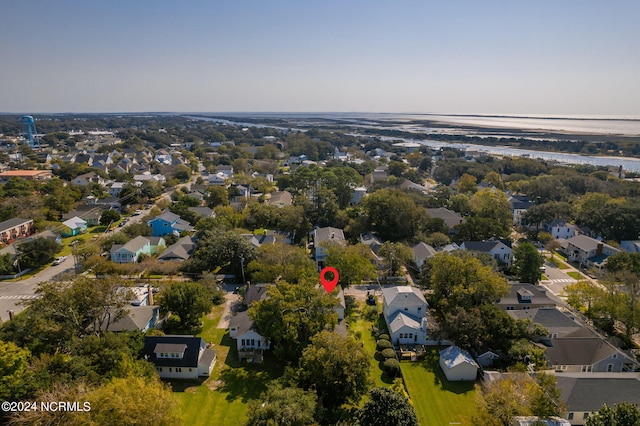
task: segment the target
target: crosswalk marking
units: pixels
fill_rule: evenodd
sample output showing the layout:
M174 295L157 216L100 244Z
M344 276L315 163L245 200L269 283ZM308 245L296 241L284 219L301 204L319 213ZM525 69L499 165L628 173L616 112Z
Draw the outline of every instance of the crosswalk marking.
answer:
M577 281L574 279L552 279L551 282L564 283L572 283Z
M11 300L30 299L34 299L38 297L37 295L2 295L0 298L2 300Z

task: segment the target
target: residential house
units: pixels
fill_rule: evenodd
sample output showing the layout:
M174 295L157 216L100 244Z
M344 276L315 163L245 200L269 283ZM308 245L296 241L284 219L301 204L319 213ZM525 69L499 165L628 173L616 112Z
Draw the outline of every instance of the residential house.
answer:
M242 234L242 236L246 238L254 247L258 248L265 244L273 244L277 241L275 235L269 234L265 229L262 235L248 234Z
M127 182L113 182L110 186L108 192L112 197L118 197L125 186Z
M84 187L93 184L104 185L105 181L102 177L94 172L90 172L79 175L70 182L75 185Z
M152 252L149 238L142 236L138 236L123 244L114 244L110 249L111 260L116 263L134 263L138 261L142 255L150 255Z
M279 207L292 206L292 194L287 191L279 191L270 194L270 197L268 201L269 204L281 208Z
M330 227L325 227L323 228L317 228L312 231L312 237L314 244L314 257L319 268L324 267L324 263L326 258L326 254L323 248L324 244L334 243L345 246L347 245L347 241L345 239L344 234L342 229Z
M373 260L378 269L382 269L384 267L383 262L384 258L378 255L378 252L384 243L384 241L378 237L375 233L367 232L360 235L360 243L368 246L371 251L372 256Z
M153 363L161 378L170 379L195 379L209 376L216 361L216 352L207 346L203 338L184 335L167 335L163 336L145 336L144 341L144 346L141 354L144 359Z
M512 212L514 225L522 225L522 218L524 214L533 204L528 197L519 195L514 195L508 198L509 203L510 201Z
M598 270L602 270L607 258L612 255L621 252L621 250L596 239L583 235L578 235L566 240L566 252L567 256L570 261L576 261L586 268L593 268Z
M267 339L260 334L255 322L251 319L246 311L238 313L230 319L229 326L230 337L236 340L238 354L239 360L248 359L252 362L262 362L263 356L263 351L269 349L270 343Z
M152 219L147 222L152 230L152 236L163 236L169 234L180 233L184 231L190 232L194 229L188 222L180 218L180 216L167 210L165 210L162 214Z
M510 264L513 258L513 249L500 241L465 241L460 245L460 249L464 250L481 252L491 255L499 264L506 265Z
M526 310L538 308L552 308L556 306L556 302L547 295L545 290L538 286L527 283L512 283L509 288L509 294L499 300L496 304L500 308L508 311L513 310Z
M203 218L209 218L214 217L214 213L213 209L210 208L205 206L199 206L195 207L188 207L188 210L195 213L200 217Z
M130 306L126 308L123 316L116 321L109 324L104 323L100 330L107 331L117 332L126 331L139 331L143 333L153 328L157 328L161 325L160 308L158 305L146 305L142 306Z
M350 201L350 205L352 205L359 204L366 195L367 193L367 188L363 186L359 187L357 187L353 189L353 193L351 198Z
M397 286L382 289L383 299L383 313L390 335L391 340L395 345L408 344L425 344L427 339L426 332L427 321L426 316L428 305L424 296L419 289L409 286Z
M28 180L49 180L53 177L52 170L8 170L0 173L0 182L5 182L12 178L19 177Z
M603 338L597 335L587 327L584 327L561 338L552 338L545 349L545 355L548 362L548 366L556 371L565 372L583 372L587 373L596 372L633 372L640 364L633 358L614 346Z
M640 251L640 240L624 240L620 242L621 249L622 248L625 252L632 253L639 253Z
M568 420L555 416L548 417L528 416L514 416L512 420L511 426L571 426L571 424Z
M439 351L440 356L439 363L442 370L448 381L474 381L477 376L478 365L471 355L466 351L454 345Z
M193 253L195 249L196 245L194 239L190 236L184 236L178 240L173 244L165 249L158 257L158 261L170 261L174 260L179 261L183 261L189 258Z
M569 223L564 220L560 219L556 219L554 220L543 224L543 229L548 232L552 235L554 239L569 239L573 237L577 234L577 229L575 225Z
M611 407L624 402L640 405L640 374L634 373L600 374L596 373L587 375L578 373L562 373L556 375L556 384L561 393L561 398L566 405L568 413L566 417L571 425L584 425L589 415L598 410L605 404Z
M218 173L213 173L208 175L207 180L210 185L226 185L229 178L225 174L221 172L216 172Z
M412 247L413 254L413 258L414 262L420 270L424 264L429 258L433 257L437 253L435 249L431 246L423 242L421 242Z
M246 292L244 296L244 304L249 307L254 303L263 300L267 298L268 294L268 290L273 284L257 284L255 285L249 285Z
M548 341L548 339L555 338L562 338L575 332L584 327L584 325L578 322L572 314L563 312L555 308L546 307L539 308L516 310L507 310L508 314L513 318L517 320L530 320L534 323L541 325L547 329L549 333L544 340Z
M142 183L146 181L164 183L166 180L165 176L161 174L152 174L148 171L142 172L144 173L134 175L133 178L134 181L141 184Z
M449 233L452 234L456 232L455 227L460 224L465 223L466 220L458 213L443 207L438 208L430 208L426 210L430 218L438 219L442 219L445 223L449 230Z
M86 232L87 228L87 222L79 217L75 216L71 218L62 222L64 229L62 233L62 236L66 237L79 235L80 234Z
M13 218L0 222L0 241L4 243L9 243L16 239L26 237L32 235L34 231L33 223L32 219Z
M79 204L75 209L63 214L62 216L62 220L66 220L70 219L74 217L79 217L87 222L87 226L94 226L99 225L100 218L105 209L106 206L96 206L95 204L91 205L83 204Z

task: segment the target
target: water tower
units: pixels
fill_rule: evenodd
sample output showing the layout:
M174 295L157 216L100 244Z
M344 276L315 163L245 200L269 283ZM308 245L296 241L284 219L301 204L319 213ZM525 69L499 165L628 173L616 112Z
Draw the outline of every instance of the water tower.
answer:
M22 135L24 143L29 143L29 145L32 149L36 148L40 148L40 141L37 132L34 118L31 116L22 116L21 120L22 126Z

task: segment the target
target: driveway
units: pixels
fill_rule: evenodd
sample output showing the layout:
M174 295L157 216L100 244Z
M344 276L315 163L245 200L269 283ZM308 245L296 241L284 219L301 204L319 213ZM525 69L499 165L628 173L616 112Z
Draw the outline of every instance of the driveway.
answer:
M233 306L240 303L240 297L238 294L234 294L228 291L225 296L224 310L219 322L216 328L226 329L229 327L229 323L230 319L233 315Z

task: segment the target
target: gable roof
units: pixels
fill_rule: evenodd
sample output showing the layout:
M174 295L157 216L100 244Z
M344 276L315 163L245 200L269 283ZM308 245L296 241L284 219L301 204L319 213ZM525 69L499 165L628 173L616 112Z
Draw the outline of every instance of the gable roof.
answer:
M571 332L571 330L577 330L583 327L583 325L577 322L556 308L533 308L535 309L519 310L511 310L506 312L515 319L528 319L543 326L551 333L560 330Z
M566 404L569 412L591 412L599 410L605 404L610 406L624 402L628 402L636 404L640 404L640 381L637 374L630 377L622 373L616 373L616 377L581 377L559 374L556 375L557 386L561 392L561 397Z
M465 250L472 251L476 251L480 252L489 253L496 248L502 245L506 248L512 249L500 241L466 241L462 243L461 248Z
M232 316L229 322L229 328L239 328L234 336L238 337L250 331L254 331L259 334L259 332L255 323L249 316L247 311L242 312L238 312L235 316Z
M454 345L440 351L440 357L447 368L451 369L457 366L465 363L473 366L478 368L478 365L472 357L468 352Z
M452 229L456 226L466 221L460 214L456 212L443 207L438 208L431 208L427 209L428 217L442 219L449 228Z
M173 224L174 223L179 219L180 219L180 216L174 213L167 210L163 212L158 216L148 221L148 223L155 222L153 221L161 220L166 221Z
M593 334L592 337L575 337L565 336L564 338L550 339L551 347L546 348L546 355L551 365L593 365L616 353L624 357L629 358L626 354L611 345L603 339L598 337Z
M264 299L267 295L268 289L272 284L258 284L256 285L250 285L244 297L244 301L247 306L249 306L253 303Z
M135 253L144 247L145 245L150 243L148 238L143 236L137 236L126 243L114 249L112 246L112 251L123 249L131 253Z
M343 230L338 228L328 227L318 228L313 231L314 243L317 247L321 243L328 240L335 241L345 241Z
M521 304L532 305L532 304L552 307L558 304L546 294L546 291L532 284L524 283L512 283L509 288L509 294L503 297L496 303L498 306L509 305L517 305ZM530 299L522 299L523 294L524 295L530 296Z
M197 368L200 355L200 349L206 346L204 340L198 337L183 335L167 335L165 336L145 336L144 341L144 346L141 354L143 358L151 362L156 366L163 367L184 367ZM157 358L155 354L158 345L164 345L167 344L171 345L170 349L173 345L184 346L184 353L183 358Z
M185 236L176 241L177 242L168 247L158 256L158 260L185 260L189 258L195 248L195 243L191 236Z
M388 307L397 304L408 305L406 304L419 305L428 305L426 300L420 290L414 287L408 286L393 286L395 287L383 288L382 291L384 300Z
M415 319L411 316L401 311L398 311L394 314L393 314L389 320L389 330L392 334L396 332L406 326L418 330L421 328L421 324Z
M109 324L108 329L105 322L100 329L104 330L117 332L120 331L129 331L142 330L150 321L159 309L159 305L146 305L144 306L130 306L126 308L126 312L120 320Z
M61 223L71 229L76 229L81 228L87 225L86 221L76 216L74 217L69 219Z
M11 229L17 226L28 224L32 223L34 221L31 219L13 218L0 222L0 232L2 232L6 230Z
M415 259L426 259L432 257L437 253L435 249L431 246L421 241L412 248Z

